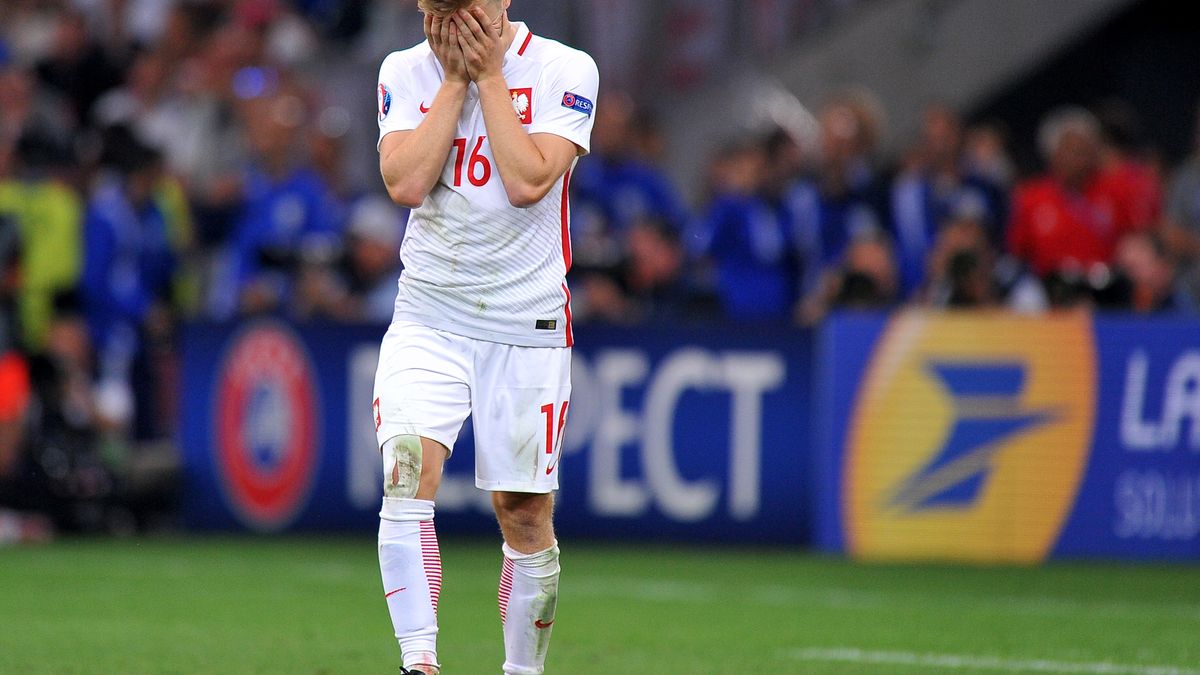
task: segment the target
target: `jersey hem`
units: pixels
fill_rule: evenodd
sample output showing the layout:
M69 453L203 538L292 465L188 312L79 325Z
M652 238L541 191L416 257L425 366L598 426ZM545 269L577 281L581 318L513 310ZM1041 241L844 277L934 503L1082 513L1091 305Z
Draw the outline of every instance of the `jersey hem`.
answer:
M556 478L552 484L539 484L535 482L493 481L482 480L477 477L474 483L478 489L494 492L512 492L530 494L549 494L559 490L558 482Z
M386 136L396 132L409 131L415 131L417 127L405 125L400 125L394 128L389 128L385 130L381 130L376 147L377 154L380 150L382 141Z
M584 152L579 156L590 154L590 137L583 134L574 133L564 130L562 126L549 123L544 124L536 123L529 125L526 131L529 135L544 133L558 136L567 140L573 143Z
M447 451L447 460L453 455L457 438L449 438L444 436L436 431L418 425L398 423L391 424L384 422L377 433L377 438L380 451L387 441L400 436L415 436L433 441L443 446ZM384 431L395 428L395 431Z
M409 321L421 324L431 328L467 338L520 347L543 347L569 349L566 345L566 334L560 330L550 334L543 338L535 338L528 335L512 334L472 327L454 321L441 319L410 311L398 310L393 314L393 321Z

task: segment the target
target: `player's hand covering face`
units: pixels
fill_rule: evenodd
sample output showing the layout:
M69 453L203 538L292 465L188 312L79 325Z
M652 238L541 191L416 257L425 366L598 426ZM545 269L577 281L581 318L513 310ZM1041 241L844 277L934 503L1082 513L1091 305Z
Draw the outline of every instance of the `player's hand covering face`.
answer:
M496 20L490 19L482 8L477 6L467 10L461 10L453 16L453 21L458 27L458 41L466 60L466 66L471 79L478 82L494 77L501 77L504 52L502 35L503 23L503 14Z
M438 17L426 13L424 23L424 30L428 41L436 57L443 68L446 81L466 82L470 80L463 52L458 38L459 28L450 17Z

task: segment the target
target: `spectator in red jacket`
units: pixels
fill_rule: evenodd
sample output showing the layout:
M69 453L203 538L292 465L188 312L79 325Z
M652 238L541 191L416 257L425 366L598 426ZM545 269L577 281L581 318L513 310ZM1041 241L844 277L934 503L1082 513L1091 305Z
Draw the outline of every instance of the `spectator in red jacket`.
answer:
M1011 252L1028 263L1037 274L1044 277L1059 271L1082 271L1111 261L1117 243L1124 235L1145 227L1129 200L1109 183L1100 179L1100 126L1094 116L1081 108L1065 108L1053 112L1043 121L1039 133L1039 145L1049 169L1047 175L1020 183L1014 196L1008 241Z
M1097 180L1102 189L1123 205L1132 223L1140 230L1160 223L1164 194L1162 182L1142 141L1141 127L1136 110L1122 99L1109 99L1098 105L1095 109L1101 128L1100 170Z

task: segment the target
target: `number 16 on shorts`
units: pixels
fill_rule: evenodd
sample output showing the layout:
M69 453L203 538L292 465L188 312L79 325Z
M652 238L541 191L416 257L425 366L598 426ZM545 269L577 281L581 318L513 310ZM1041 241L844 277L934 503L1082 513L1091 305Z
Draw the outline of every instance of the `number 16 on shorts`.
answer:
M541 406L541 411L545 419L545 437L544 454L549 456L545 471L546 476L552 475L557 468L561 453L562 437L570 401L564 401L557 406L553 402Z

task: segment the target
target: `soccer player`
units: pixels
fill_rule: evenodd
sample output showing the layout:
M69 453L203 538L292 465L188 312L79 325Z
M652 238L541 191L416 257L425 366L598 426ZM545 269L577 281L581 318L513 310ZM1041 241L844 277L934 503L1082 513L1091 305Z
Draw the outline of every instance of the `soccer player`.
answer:
M378 551L385 595L407 672L435 675L440 671L436 643L441 564L434 524L434 501L445 461L468 414L473 416L476 441L476 486L489 491L504 539L499 598L506 656L504 674L542 674L558 597L559 553L551 519L562 434L569 404L572 334L570 296L564 277L570 265L568 186L576 158L588 152L598 80L596 64L587 54L532 34L524 24L508 20L509 0L419 0L427 41L386 57L379 77L380 166L392 200L413 210L400 252L404 265L392 324L384 338L375 386L375 419L385 474Z

